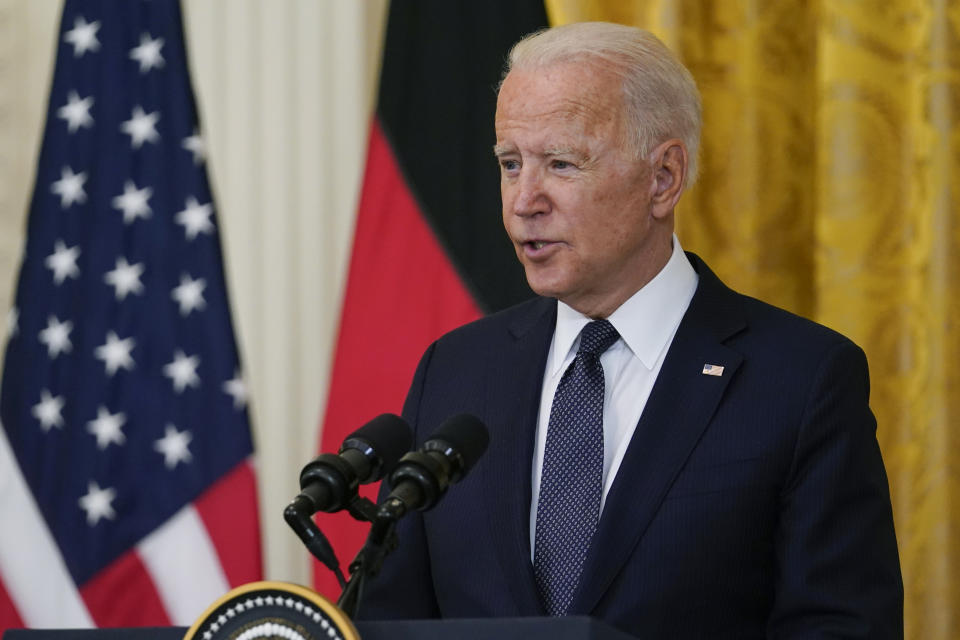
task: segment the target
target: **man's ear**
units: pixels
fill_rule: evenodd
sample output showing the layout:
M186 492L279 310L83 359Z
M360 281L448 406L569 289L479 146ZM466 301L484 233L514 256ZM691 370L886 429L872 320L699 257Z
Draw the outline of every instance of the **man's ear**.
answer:
M672 213L681 195L688 165L688 156L684 143L678 139L670 139L658 145L650 155L653 174L653 190L651 201L654 217L662 218Z

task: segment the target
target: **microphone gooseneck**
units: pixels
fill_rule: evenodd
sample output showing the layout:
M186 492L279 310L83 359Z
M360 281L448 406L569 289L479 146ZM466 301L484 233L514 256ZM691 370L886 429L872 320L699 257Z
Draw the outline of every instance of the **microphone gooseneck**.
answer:
M346 508L356 517L364 516L368 520L372 519L376 509L372 503L358 495L359 485L380 480L386 472L392 468L412 443L412 431L403 419L391 414L381 414L346 437L338 454L322 454L305 466L300 475L301 493L284 509L284 519L312 554L335 574L342 588L346 585L338 560L330 544L311 517L316 511L335 512Z
M395 529L398 521L411 510L427 510L436 505L450 485L462 480L486 450L489 440L487 429L479 419L471 415L461 414L448 419L431 435L419 450L404 455L387 479L391 492L377 507L366 542L351 565L351 576L336 604L350 616L355 617L361 603L365 580L378 573L385 557L398 543Z

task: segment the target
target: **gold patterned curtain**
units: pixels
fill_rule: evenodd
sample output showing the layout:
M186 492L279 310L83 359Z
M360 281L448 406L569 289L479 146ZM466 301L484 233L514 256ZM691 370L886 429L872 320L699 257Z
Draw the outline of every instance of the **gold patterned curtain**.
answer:
M960 639L960 386L960 227L957 209L960 186L960 1L956 0L723 0L546 0L552 24L605 19L650 29L678 53L697 79L705 103L701 181L683 198L678 213L678 233L685 247L700 254L732 287L819 321L851 337L867 351L872 379L871 403L879 421L878 434L890 480L905 589L906 638L930 640Z

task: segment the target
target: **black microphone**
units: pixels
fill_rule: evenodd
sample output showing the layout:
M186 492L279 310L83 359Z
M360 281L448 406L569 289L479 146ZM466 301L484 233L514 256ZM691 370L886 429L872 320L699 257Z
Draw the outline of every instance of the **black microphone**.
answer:
M312 554L335 573L342 588L346 584L336 556L329 542L310 517L318 511L332 512L351 507L351 514L355 515L352 506L361 503L366 499L358 499L359 484L373 482L382 478L384 474L396 464L401 455L412 446L412 433L408 424L400 417L390 414L382 414L349 435L342 444L338 455L322 454L303 468L300 477L301 493L284 509L284 518ZM371 502L370 511L374 509Z
M387 479L392 491L379 507L378 519L396 521L411 510L426 510L432 508L444 494L448 487L462 479L486 450L489 440L487 428L477 417L467 414L461 414L448 419L433 433L420 450L405 454Z
M348 436L344 441L338 454L322 454L304 467L300 475L301 492L294 501L308 506L310 514L318 511L333 512L343 509L356 497L359 485L380 480L412 446L412 433L408 424L401 418L392 414L381 414ZM303 503L301 499L308 501L308 505Z

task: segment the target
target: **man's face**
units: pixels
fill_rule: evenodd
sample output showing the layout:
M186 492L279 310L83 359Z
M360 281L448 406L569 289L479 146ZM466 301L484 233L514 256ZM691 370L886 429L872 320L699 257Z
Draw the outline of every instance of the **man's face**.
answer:
M652 216L651 198L656 188L650 166L627 147L621 86L618 76L596 65L570 62L539 69L511 71L501 87L496 114L497 155L500 164L503 221L532 289L540 295L558 298L579 311L594 318L608 315L654 276L669 255L669 230L665 235Z

